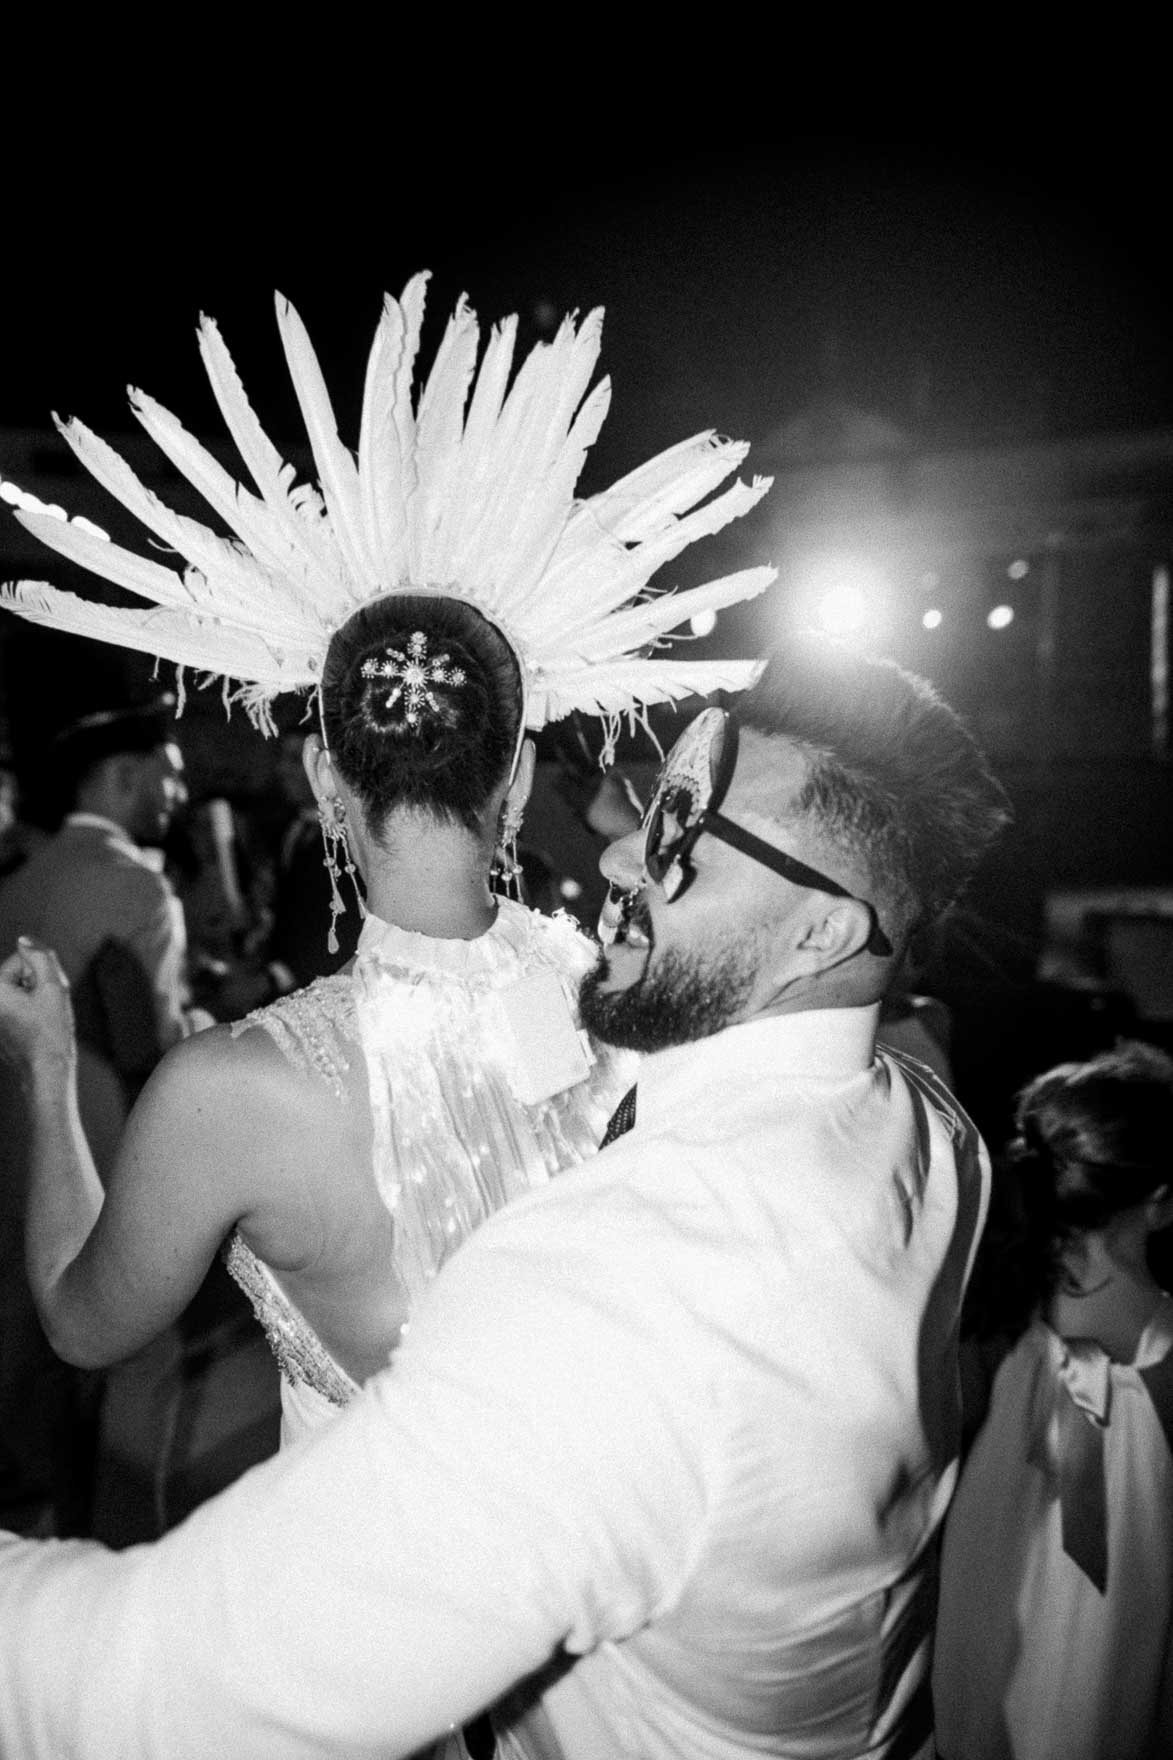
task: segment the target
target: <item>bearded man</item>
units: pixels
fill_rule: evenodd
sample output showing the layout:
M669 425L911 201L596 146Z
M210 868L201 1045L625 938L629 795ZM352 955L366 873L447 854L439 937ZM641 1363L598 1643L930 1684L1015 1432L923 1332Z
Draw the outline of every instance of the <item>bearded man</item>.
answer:
M643 828L606 852L603 870L629 899L625 924L584 989L584 1014L602 1036L644 1050L632 1127L583 1168L495 1215L443 1267L392 1362L328 1428L251 1473L158 1544L120 1556L13 1541L0 1550L0 1746L23 1760L68 1756L405 1756L490 1705L501 1760L724 1760L767 1755L829 1760L928 1760L933 1748L929 1676L937 1536L956 1474L960 1435L956 1348L961 1299L987 1202L988 1160L972 1125L928 1068L875 1046L879 1006L913 934L949 907L1005 817L1005 801L968 733L923 680L825 644L796 643L771 661L736 713L705 709L669 755ZM48 956L34 951L21 969L34 997L53 982Z

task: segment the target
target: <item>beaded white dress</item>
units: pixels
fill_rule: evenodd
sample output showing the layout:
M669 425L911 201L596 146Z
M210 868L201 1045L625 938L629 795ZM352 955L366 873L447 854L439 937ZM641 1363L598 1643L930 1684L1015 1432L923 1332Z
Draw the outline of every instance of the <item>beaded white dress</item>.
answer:
M467 941L427 937L367 916L351 973L328 977L247 1016L233 1031L264 1029L295 1066L331 1089L340 1105L348 1103L347 1079L357 1058L366 1064L373 1128L372 1177L395 1223L394 1263L387 1267L404 1292L407 1311L465 1237L504 1203L576 1165L596 1150L615 1106L634 1079L634 1059L589 1040L574 1024L578 984L595 959L594 946L567 916L546 917L500 899L495 923L483 936ZM322 1423L358 1390L286 1295L273 1272L235 1232L225 1246L225 1263L250 1299L282 1372L282 1445ZM581 1078L538 1099L533 1094L558 1076L527 1067L526 1045L516 1032L518 997L524 1009L553 1005L552 1027L580 1058Z

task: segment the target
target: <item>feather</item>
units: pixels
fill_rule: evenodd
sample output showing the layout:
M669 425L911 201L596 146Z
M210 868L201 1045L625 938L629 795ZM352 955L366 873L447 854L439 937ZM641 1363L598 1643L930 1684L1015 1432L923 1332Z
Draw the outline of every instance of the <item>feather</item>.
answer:
M85 569L154 603L193 611L194 601L179 572L143 558L108 540L100 539L76 524L43 512L16 509L14 516L19 524L61 555Z
M721 611L731 605L760 596L777 578L777 570L767 565L738 572L684 591L658 594L607 618L577 642L575 652L584 660L597 663L619 658L678 629L700 611Z
M377 564L383 582L394 581L406 575L406 554L404 462L396 419L397 375L407 340L404 312L400 304L387 294L367 365L361 421L358 460L360 498L366 546Z
M122 457L79 422L63 423L54 418L60 432L80 461L98 481L163 542L192 564L195 572L185 573L184 582L195 605L209 594L208 611L243 613L245 621L258 621L280 615L281 600L288 595L273 591L262 569L240 546L220 537L195 520L173 512L139 481Z
M528 545L520 550L517 565L518 583L531 582L528 591L522 583L510 600L516 612L520 612L540 593L544 594L545 573L557 548L573 507L573 492L587 453L597 437L610 406L611 388L609 379L603 379L594 389L583 404L562 449L562 453L547 471L542 492L547 505L546 519L534 522L534 531Z
M628 714L635 703L648 704L677 701L690 694L707 695L717 691L747 689L761 672L763 662L739 660L686 661L630 659L603 669L586 666L560 674L556 679L540 674L534 696L541 695L545 701L537 706L546 721L559 719L576 710L601 715ZM544 724L531 709L527 724L536 728Z
M476 359L479 331L474 314L462 295L450 320L420 401L417 414L415 451L417 483L408 505L410 527L409 567L413 580L443 581L451 578L447 540L449 520L458 521L462 484L456 480L465 405Z
M635 470L592 500L598 520L624 542L643 541L664 529L679 515L698 504L744 461L749 449L746 443L723 440L710 430L677 445Z
M394 414L401 454L405 460L411 460L414 472L415 438L415 418L412 399L412 387L426 306L426 293L431 274L422 271L410 280L401 297L400 304L406 326L403 346L393 383ZM415 485L414 474L404 485L405 500Z
M601 615L612 614L645 589L652 575L699 537L714 534L733 519L746 514L769 489L772 479L755 478L750 486L739 481L716 498L678 520L654 538L628 551L624 561L607 582L605 604L567 589L559 595L559 615L543 632L544 642L576 648Z
M313 683L312 669L305 654L286 654L254 633L245 638L217 623L167 609L124 609L100 605L42 582L22 582L0 588L0 604L31 621L93 639L143 651L194 669L225 676L241 676L229 669L240 665L248 678L275 692Z
M267 506L234 478L213 456L190 435L170 412L140 390L131 387L128 394L132 412L158 447L258 561L272 568L288 568L293 554L290 546L280 533L274 535Z
M514 315L493 328L486 347L470 403L462 441L462 466L474 481L483 481L487 475L492 437L499 421L512 363L518 322Z
M357 464L340 440L331 402L316 355L300 318L288 300L277 294L275 304L281 338L290 375L306 427L335 541L350 577L352 596L357 604L377 590L379 573L373 558L368 554L363 531Z
M509 375L516 332L515 317L496 328L491 335L475 381L460 446L458 471L459 491L446 516L448 564L452 580L460 580L477 570L484 553L482 534L495 500L495 436Z
M275 528L295 553L302 549L315 573L332 584L341 578L341 559L327 519L322 519L316 525L302 518L292 499L292 468L286 465L258 422L214 321L202 315L197 331L200 350L214 395L227 428L268 509Z
M599 313L593 313L580 339L568 318L555 340L533 349L507 396L493 439L496 464L492 498L485 498L483 523L476 532L476 548L482 558L476 574L477 587L495 602L523 605L558 542L572 508L571 487L555 469L558 453L568 443L565 427L588 384L599 350ZM569 450L569 461L582 460L578 444L606 409L607 390L591 406Z

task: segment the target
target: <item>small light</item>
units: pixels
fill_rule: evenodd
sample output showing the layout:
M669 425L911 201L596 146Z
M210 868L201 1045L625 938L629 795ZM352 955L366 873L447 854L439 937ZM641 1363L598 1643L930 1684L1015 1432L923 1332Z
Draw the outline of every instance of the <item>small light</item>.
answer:
M703 637L710 635L716 626L717 614L715 610L711 608L694 613L690 619L690 628L694 636Z
M938 628L943 620L943 614L941 610L936 608L930 608L923 613L922 622L924 628L930 630Z
M73 525L104 541L109 541L109 534L82 516L71 519L64 508L57 504L44 503L38 497L7 480L0 478L0 500L25 511L43 514Z
M1008 605L1001 604L992 608L987 617L987 625L994 630L1000 630L1006 628L1012 623L1015 614L1013 608Z
M582 894L582 885L572 877L566 877L561 880L559 888L561 897L570 902L579 899Z
M1008 566L1007 573L1011 580L1022 580L1029 572L1029 563L1022 559L1017 559Z

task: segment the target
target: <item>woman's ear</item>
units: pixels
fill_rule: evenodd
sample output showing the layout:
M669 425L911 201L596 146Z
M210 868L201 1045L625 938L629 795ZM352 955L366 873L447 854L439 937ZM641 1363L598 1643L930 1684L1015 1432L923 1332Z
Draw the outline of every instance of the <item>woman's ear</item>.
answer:
M320 736L312 731L306 736L302 750L302 761L306 776L315 798L320 803L323 799L336 796L336 787L330 758L323 745Z

